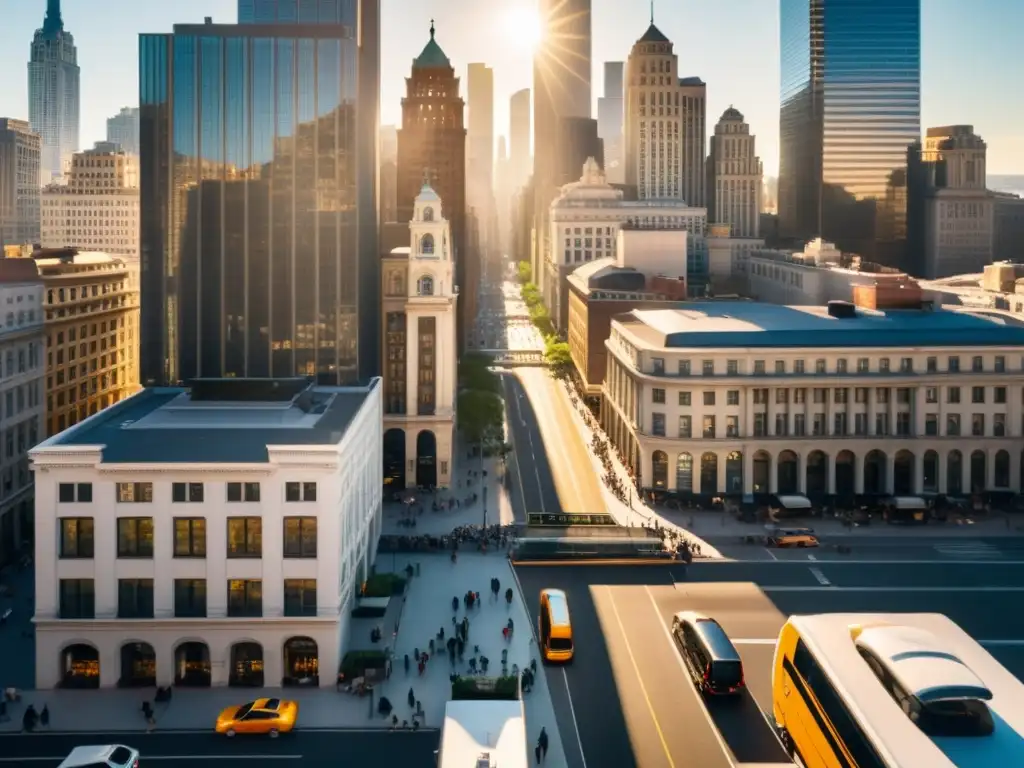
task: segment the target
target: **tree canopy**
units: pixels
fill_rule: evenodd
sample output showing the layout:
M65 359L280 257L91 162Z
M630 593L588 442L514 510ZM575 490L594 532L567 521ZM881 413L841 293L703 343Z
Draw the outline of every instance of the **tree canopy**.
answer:
M530 263L526 261L521 261L517 263L517 276L520 283L525 284L530 282L532 278L532 271Z
M503 421L503 410L500 398L495 393L473 389L467 389L460 393L457 406L459 427L465 438L474 443L484 442L489 439L501 436Z

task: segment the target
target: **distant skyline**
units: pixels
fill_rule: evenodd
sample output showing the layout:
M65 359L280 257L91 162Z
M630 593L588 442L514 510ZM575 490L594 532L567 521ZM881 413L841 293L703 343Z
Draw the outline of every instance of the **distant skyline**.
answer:
M1024 4L997 0L976 0L968 6L953 0L922 0L922 128L959 123L971 124L987 143L989 174L1024 174L1024 97L1020 97L1019 68L1006 65L1019 59L1019 30L1024 29ZM655 24L674 42L682 75L698 75L708 83L708 130L730 104L740 110L750 123L767 175L777 175L779 122L778 3L774 0L689 0L685 3L662 2L655 4ZM532 62L528 30L523 29L524 10L535 7L533 0L503 0L494 4L475 0L383 0L381 124L400 124L400 102L412 60L427 42L430 19L435 19L438 41L452 60L465 92L467 64L482 61L495 69L495 135L507 135L511 93L532 85ZM106 119L138 103L138 33L169 32L175 23L195 23L210 15L218 23L235 23L238 0L177 0L173 4L130 0L62 0L65 27L75 36L81 70L81 145L84 149L105 138ZM43 22L47 0L6 0L0 14L0 116L28 119L27 65L33 33ZM593 0L593 94L603 93L603 62L625 60L633 43L647 28L651 6L647 0Z

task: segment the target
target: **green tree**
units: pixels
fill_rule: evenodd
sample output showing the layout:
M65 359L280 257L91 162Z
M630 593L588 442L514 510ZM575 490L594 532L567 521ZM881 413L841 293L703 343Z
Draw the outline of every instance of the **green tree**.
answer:
M551 367L553 375L557 378L566 378L570 373L573 364L569 347L566 342L557 341L557 337L551 336L546 340L545 356L545 360Z
M473 443L483 443L489 439L501 436L503 420L503 412L501 400L495 393L471 389L460 393L457 405L457 415L459 428L465 438Z
M517 276L520 283L525 284L530 282L532 278L532 270L529 262L525 261L520 261L517 265Z
M467 353L461 356L458 375L462 389L477 390L498 394L500 390L500 378L491 368L492 362L487 356L476 353Z

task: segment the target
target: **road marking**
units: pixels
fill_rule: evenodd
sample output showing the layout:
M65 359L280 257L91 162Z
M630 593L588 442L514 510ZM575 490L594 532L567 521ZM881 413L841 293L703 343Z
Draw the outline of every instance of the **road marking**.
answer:
M570 713L573 724L581 760L583 768L586 768L586 762L582 743L570 690L566 671L564 667L562 669L564 682L570 709Z
M945 542L933 546L934 550L943 555L960 556L970 557L976 559L999 559L1003 558L1003 552L996 547L984 541L973 541Z
M730 765L736 766L733 756L722 735L707 709L705 703L696 689L691 683L684 686L689 689L698 702L698 708L703 715L711 731L718 742L723 753ZM690 675L677 649L675 641L662 617L652 592L646 584L644 587L657 618L657 623L661 628L667 640L672 647L673 655L688 684Z
M644 698L670 768L675 768L675 763L673 759L661 726L645 685L637 662L628 639L625 628L613 597L611 588L606 586L607 595L614 615L618 625L638 682L641 693ZM661 623L660 613L656 619Z
M521 493L524 516L529 512L528 503L525 494L525 488L523 480L523 471L516 448L516 443L514 431L510 429L509 435L513 448L513 454L516 464L516 474ZM546 512L541 484L537 467L536 460L534 460L534 469L540 501L541 513ZM516 391L517 399L516 406L518 410L518 416L522 426L526 427L526 423L522 416L521 405L522 394ZM530 444L531 455L534 455L531 435L528 429L525 430ZM507 388L508 380L504 378L503 382Z
M1024 560L952 560L937 558L924 560L918 559L908 560L886 559L850 559L843 556L828 558L827 562L831 565L922 565L936 566L961 565L983 565L987 567L1008 566L1024 566ZM726 564L745 563L764 564L777 563L785 565L799 564L804 561L785 559L762 560L726 559L704 559L702 563L722 563Z
M823 573L819 568L815 568L811 567L813 568L809 568L810 572L821 585L827 587L832 587L832 583L830 581Z
M302 760L304 755L274 755L270 754L250 755L225 754L215 755L151 755L143 753L140 757L140 762L161 760L168 761L199 760L205 761L226 760ZM61 763L67 756L50 757L46 756L24 756L11 758L6 757L0 758L0 763L43 762L52 762Z
M779 559L773 551L765 546L764 550L771 558L775 562L779 562ZM752 560L748 562L753 562Z
M817 559L814 555L808 554L807 557L808 560L812 561L816 561Z
M760 586L761 590L767 592L792 592L811 591L882 593L945 593L956 592L960 593L979 592L1024 593L1024 587L1012 586L915 586L900 587L880 586L822 586Z
M1024 639L982 639L975 641L983 646L994 647L1024 647ZM777 638L730 638L734 645L765 646L774 646L777 642Z

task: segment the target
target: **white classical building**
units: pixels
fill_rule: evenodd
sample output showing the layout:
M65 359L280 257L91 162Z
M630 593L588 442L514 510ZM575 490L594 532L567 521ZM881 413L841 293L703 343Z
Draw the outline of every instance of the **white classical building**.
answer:
M382 260L384 390L384 480L391 487L449 487L452 477L457 383L457 345L456 312L458 293L455 283L449 221L443 217L442 200L428 183L424 185L414 202L413 218L409 223L410 246L395 248Z
M43 247L75 247L85 251L103 252L130 260L139 260L140 204L138 156L124 152L118 145L102 142L92 149L73 155L66 184L56 184L45 187L41 194L41 237Z
M36 687L113 687L119 685L333 685L346 641L353 600L372 564L381 527L382 405L380 380L360 388L315 387L304 379L257 380L227 379L193 381L191 388L151 388L106 409L40 444L30 453L36 478L35 531L35 589Z
M813 495L897 494L1020 491L1024 431L1024 323L1005 316L979 312L919 309L877 310L841 303L826 308L781 306L750 302L699 302L684 310L635 311L612 321L603 394L602 424L643 490L702 494L805 493Z

